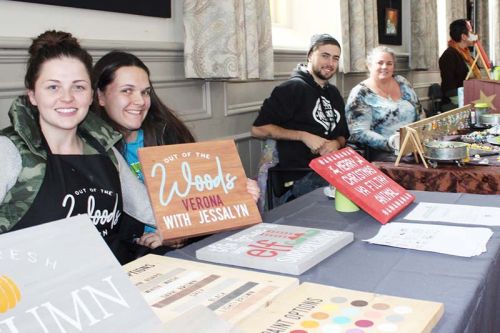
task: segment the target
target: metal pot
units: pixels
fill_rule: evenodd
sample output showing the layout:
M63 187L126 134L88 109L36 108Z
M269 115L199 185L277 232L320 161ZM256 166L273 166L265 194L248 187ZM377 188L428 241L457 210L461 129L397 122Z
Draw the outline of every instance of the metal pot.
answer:
M480 116L480 120L481 124L488 125L496 125L500 124L500 114L494 113L486 113L488 114L483 114Z
M458 161L464 159L468 157L467 146L465 143L460 142L438 141L432 141L424 143L425 151L425 157L432 160L449 161Z

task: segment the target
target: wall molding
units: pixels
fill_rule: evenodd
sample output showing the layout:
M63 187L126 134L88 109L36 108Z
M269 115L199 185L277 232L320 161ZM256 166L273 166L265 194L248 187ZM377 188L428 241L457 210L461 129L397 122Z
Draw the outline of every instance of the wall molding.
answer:
M190 81L183 81L173 78L164 78L160 80L152 80L156 91L163 89L191 87L200 88L202 93L202 109L185 110L179 116L184 120L189 121L205 119L211 118L212 116L210 92L210 82ZM14 82L12 83L0 83L0 99L8 99L17 97L26 93L26 89L23 83L19 82Z
M151 79L157 90L187 87L193 89L199 90L200 94L196 97L202 99L200 109L184 110L178 115L183 119L188 121L206 119L212 117L210 90L210 84L202 80L189 80L184 77L183 64L184 60L183 53L183 45L179 43L170 43L127 41L89 40L82 39L81 44L93 57L94 62L111 50L116 49L131 52L147 63L152 75ZM32 41L32 38L0 37L0 67L4 76L4 81L0 80L0 99L6 100L14 98L25 93L24 83L20 77L19 73L24 73L28 55L28 49ZM157 73L167 73L167 75L162 74L158 77Z
M28 59L28 54L27 49L22 49L17 50L7 49L0 43L0 64L26 64L26 63Z
M82 46L88 49L100 50L121 49L143 51L141 50L156 51L183 50L183 43L167 42L134 41L122 40L111 40L89 39L79 39ZM0 47L8 49L28 49L32 41L32 38L16 37L6 37L0 36Z
M251 134L251 132L244 132L242 133L236 134L228 136L226 136L218 138L218 140L234 140L235 142L239 142L249 140L253 138Z
M274 66L275 70L274 75L274 80L284 80L290 77L291 72L295 68L298 63L305 63L307 50L286 50L281 49L277 50L274 50Z
M0 83L0 99L14 98L20 95L22 95L26 93L26 89L22 83L18 82L13 82L15 83Z
M437 82L420 82L415 84L414 83L413 88L416 89L427 88L431 85Z
M156 80L152 82L154 83L155 91L161 91L161 89L184 88L195 88L201 90L201 108L193 109L185 109L181 112L177 111L177 115L184 121L193 121L197 120L210 119L212 115L211 97L210 82L190 81L166 80Z
M239 115L247 113L259 111L262 104L262 100L253 101L241 103L229 104L228 100L228 88L230 83L223 83L223 91L224 113L225 116L232 116Z
M88 50L93 57L95 62L103 55L111 50L120 50L133 53L146 62L174 62L178 63L184 61L183 50L183 43L164 42L166 43L156 42L126 41L110 40L80 39L80 42L83 47ZM25 64L28 58L28 49L32 41L32 38L0 37L0 63L20 63Z
M259 111L262 104L261 100L256 102L252 102L236 104L229 105L225 104L226 108L225 109L225 116L229 116Z

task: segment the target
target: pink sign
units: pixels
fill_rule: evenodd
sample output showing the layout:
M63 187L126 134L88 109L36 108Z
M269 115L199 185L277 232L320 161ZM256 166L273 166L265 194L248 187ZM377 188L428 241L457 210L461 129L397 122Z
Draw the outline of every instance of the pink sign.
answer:
M387 176L357 153L353 149L348 147L317 158L310 162L310 167L357 205L381 223L384 224L388 222L408 205L415 200L414 196Z

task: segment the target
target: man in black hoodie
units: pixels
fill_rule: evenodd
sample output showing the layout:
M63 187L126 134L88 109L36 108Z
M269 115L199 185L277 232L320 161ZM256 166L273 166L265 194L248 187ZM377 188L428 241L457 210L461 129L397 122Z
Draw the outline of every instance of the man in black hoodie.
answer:
M274 88L270 97L265 100L259 114L252 127L252 135L258 138L270 138L276 140L279 159L279 166L283 168L295 168L308 167L309 162L313 159L344 147L349 136L344 111L344 102L339 90L328 82L337 71L341 50L340 45L336 39L326 33L311 37L311 45L307 55L307 65L299 65L288 80ZM311 191L316 188L329 184L313 171L305 176L296 172L290 172L283 175L284 182L293 183L293 187L279 199L281 203L292 197L297 197Z

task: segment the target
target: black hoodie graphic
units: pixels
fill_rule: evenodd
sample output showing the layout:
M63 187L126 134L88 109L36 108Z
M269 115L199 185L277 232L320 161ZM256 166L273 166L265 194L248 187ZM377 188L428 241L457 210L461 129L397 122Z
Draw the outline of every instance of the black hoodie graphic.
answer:
M342 136L347 140L349 136L344 110L344 102L337 88L327 83L324 87L319 86L303 66L299 65L298 69L292 73L291 78L274 88L270 97L265 100L258 116L253 126L261 126L269 124L273 124L288 129L305 131L330 140ZM310 161L318 155L312 153L308 147L300 141L278 140L277 145L281 167L307 167ZM290 174L289 180L296 180L300 175Z

